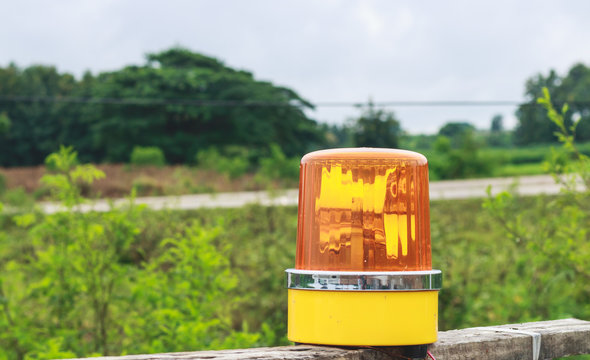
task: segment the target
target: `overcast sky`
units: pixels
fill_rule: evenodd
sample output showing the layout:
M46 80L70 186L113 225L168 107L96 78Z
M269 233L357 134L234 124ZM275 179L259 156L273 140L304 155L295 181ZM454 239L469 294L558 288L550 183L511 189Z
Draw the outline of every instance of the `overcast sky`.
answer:
M21 67L37 63L57 65L58 69L80 75L86 70L94 72L117 69L127 64L143 64L145 53L159 51L177 44L221 59L229 66L252 71L257 78L292 88L311 102L342 101L360 102L371 98L375 101L508 100L523 100L524 82L530 76L553 68L563 74L576 62L590 63L590 47L586 42L590 37L590 1L416 1L300 0L296 1L194 0L61 0L45 1L19 0L0 3L0 67L13 61ZM515 125L514 107L503 107L392 107L404 129L412 133L433 133L448 120L467 120L482 128L488 128L492 115L502 113L507 127ZM355 108L320 108L309 114L318 121L340 123L359 114Z

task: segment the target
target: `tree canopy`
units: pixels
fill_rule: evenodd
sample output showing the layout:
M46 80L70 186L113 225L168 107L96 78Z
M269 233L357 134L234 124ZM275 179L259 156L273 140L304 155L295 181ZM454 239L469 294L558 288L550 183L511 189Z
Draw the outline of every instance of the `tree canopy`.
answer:
M471 124L467 122L446 122L439 130L439 135L445 136L451 138L460 137L466 132L471 132L475 130L475 127Z
M542 95L542 88L546 86L552 95L553 106L560 108L566 102L571 106L564 119L567 126L571 125L573 117L580 117L580 122L576 130L576 140L590 140L590 68L582 64L575 64L564 77L560 76L552 69L547 76L538 74L528 79L525 86L525 92L528 102L520 106L516 113L518 120L514 138L516 143L520 145L536 143L558 142L554 133L559 129L548 119L545 111L536 103L536 99Z
M323 141L320 127L305 115L304 110L312 108L311 104L291 89L255 79L252 73L227 67L220 60L180 48L171 49L147 55L145 64L126 67L117 71L101 73L95 76L87 72L80 80L67 73L60 73L52 66L33 66L23 69L13 65L0 69L0 114L4 114L0 122L0 165L7 166L40 164L47 155L58 148L60 144L72 145L79 151L81 160L99 162L127 162L134 146L156 146L162 149L168 161L174 163L191 162L198 151L210 147L241 146L263 153L269 153L271 144L277 144L287 156L304 154L315 143Z
M355 146L368 147L396 148L399 147L399 141L402 134L400 123L396 118L394 113L381 109L377 109L371 101L362 109L362 114L355 122L353 129L353 138Z

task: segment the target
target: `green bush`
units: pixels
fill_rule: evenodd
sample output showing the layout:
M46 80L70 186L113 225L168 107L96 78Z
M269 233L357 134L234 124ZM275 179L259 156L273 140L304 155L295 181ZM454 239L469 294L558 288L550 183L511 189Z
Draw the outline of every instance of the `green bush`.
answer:
M229 147L224 149L223 155L217 148L210 148L200 151L196 154L195 158L199 166L206 169L213 170L221 174L225 174L231 179L235 179L245 174L250 166L247 149L240 147Z
M299 172L300 160L297 158L287 158L278 145L272 144L270 148L270 155L261 159L259 173L264 179L279 180L287 180L296 181L299 177Z
M65 146L61 145L58 151L50 155L45 158L45 163L46 169L50 172L60 172L64 173L78 164L77 153L71 146Z
M5 205L13 209L21 211L26 210L33 209L34 205L34 200L22 187L18 187L6 191L2 196Z
M439 180L482 177L491 176L499 162L498 158L480 153L480 145L475 139L472 132L465 132L460 136L460 148L453 148L451 140L444 136L439 136L436 140L433 146L433 151L428 155L431 180Z
M135 146L132 151L130 158L131 164L141 166L164 166L166 162L164 155L161 149L157 147L147 147Z
M10 119L5 111L1 112L0 113L0 135L4 135L8 133L9 133L12 123L11 119Z
M558 318L570 316L589 319L590 315L588 278L590 280L590 236L588 230L590 226L590 158L581 153L574 142L576 123L567 128L564 121L568 108L566 104L560 112L554 109L548 91L544 89L544 96L538 100L546 109L549 119L560 129L556 134L568 156L564 158L557 152L551 157L546 166L563 189L559 196L554 198L539 197L535 206L523 208L519 206L522 199L512 193L504 192L487 200L485 206L505 231L505 236L513 241L515 246L523 255L513 258L519 266L517 273L508 274L510 289L518 297L520 309L525 316L546 319Z
M85 201L77 185L80 181L91 183L105 175L91 165L76 165L75 151L63 147L60 152L47 157L55 165L56 173L44 175L42 182L51 189L53 198L61 202L66 210L50 215L27 213L0 219L3 230L9 220L16 236L12 239L0 233L0 346L0 359L41 359L143 352L151 353L175 350L204 349L255 345L264 340L261 336L233 323L233 313L240 300L229 295L237 285L236 277L230 270L227 246L216 246L222 231L222 226L202 226L195 222L166 227L165 239L148 251L141 250L146 246L137 243L138 237L147 226L143 207L135 206L132 199L125 206L103 213L77 211L77 207Z

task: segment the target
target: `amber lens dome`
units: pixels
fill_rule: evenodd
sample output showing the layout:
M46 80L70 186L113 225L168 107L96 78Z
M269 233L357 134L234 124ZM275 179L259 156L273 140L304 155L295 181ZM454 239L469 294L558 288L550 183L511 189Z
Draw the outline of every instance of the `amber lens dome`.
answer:
M296 268L307 270L353 271L392 271L431 270L428 170L427 160L423 155L409 151L390 149L353 148L316 151L306 155L301 159Z

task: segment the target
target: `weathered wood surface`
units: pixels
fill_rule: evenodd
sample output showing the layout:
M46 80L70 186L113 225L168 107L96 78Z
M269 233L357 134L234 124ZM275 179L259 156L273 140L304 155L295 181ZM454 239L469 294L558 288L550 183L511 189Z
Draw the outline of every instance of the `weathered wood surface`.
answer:
M261 359L268 360L302 360L306 359L325 360L382 360L401 359L398 348L346 348L319 346L298 345L294 346L215 351L202 351L161 354L95 358L92 360L195 360L199 359L226 360L232 359L245 360ZM504 360L533 359L533 337L525 334L492 330L483 327L439 332L439 341L428 348L438 360L486 359L495 360ZM558 320L504 325L492 327L497 328L520 330L541 334L540 354L538 359L548 359L579 354L590 354L590 322L576 319Z
M439 341L429 348L437 359L498 359L533 359L532 348L532 339L531 335L483 330L484 328L470 328L466 329L439 332ZM579 354L590 354L590 322L574 319L558 320L494 326L496 328L517 329L541 334L541 342L539 359L548 359Z

